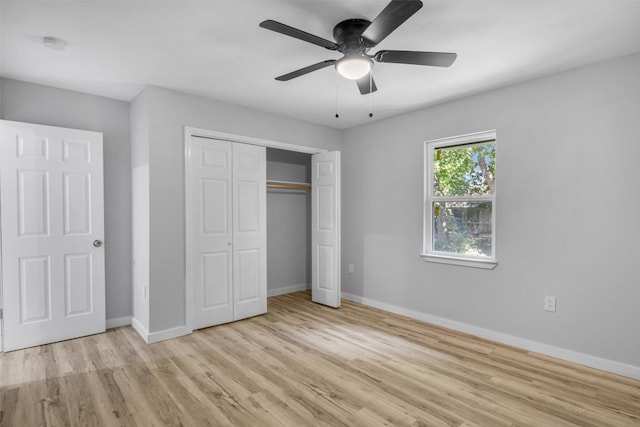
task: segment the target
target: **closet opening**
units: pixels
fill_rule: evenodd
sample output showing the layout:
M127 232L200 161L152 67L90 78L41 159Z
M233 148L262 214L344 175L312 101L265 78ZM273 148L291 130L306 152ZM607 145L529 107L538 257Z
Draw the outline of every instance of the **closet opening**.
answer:
M273 148L268 147L266 152L267 164L267 295L272 296L310 289L312 280L311 205L311 170L312 158L311 154Z
M340 152L185 127L185 290L187 329L192 330L238 320L267 312L267 297L310 289L313 302L336 308L340 308Z

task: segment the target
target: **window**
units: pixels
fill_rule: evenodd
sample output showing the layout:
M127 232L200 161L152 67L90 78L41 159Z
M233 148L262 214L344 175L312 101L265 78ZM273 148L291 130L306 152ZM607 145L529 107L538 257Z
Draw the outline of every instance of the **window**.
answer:
M425 142L425 189L423 258L428 261L439 262L485 268L493 268L497 265L495 253L496 155L496 131L490 131Z

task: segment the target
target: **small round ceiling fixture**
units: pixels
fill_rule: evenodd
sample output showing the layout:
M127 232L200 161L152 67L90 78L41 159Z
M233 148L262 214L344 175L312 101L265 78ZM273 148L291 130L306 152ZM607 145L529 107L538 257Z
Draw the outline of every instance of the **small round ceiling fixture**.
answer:
M60 51L64 51L65 50L67 46L67 42L64 40L56 37L46 36L42 38L42 41L43 45L48 48L54 50Z
M370 72L373 64L370 58L363 55L347 55L336 62L335 66L339 74L348 79L356 80L362 78Z

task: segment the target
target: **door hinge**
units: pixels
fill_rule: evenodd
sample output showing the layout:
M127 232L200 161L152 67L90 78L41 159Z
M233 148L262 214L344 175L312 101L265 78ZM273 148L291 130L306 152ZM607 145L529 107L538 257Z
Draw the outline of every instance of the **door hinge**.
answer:
M3 308L0 308L0 320L4 319L3 318Z

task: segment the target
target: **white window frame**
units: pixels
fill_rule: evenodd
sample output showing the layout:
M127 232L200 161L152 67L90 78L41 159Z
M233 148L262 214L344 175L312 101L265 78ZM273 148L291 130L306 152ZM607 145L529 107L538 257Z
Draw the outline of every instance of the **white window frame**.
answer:
M434 153L437 148L478 143L488 141L495 141L497 151L496 130L481 132L427 141L424 142L424 204L423 227L423 249L421 256L425 261L488 269L494 269L498 264L496 256L496 197L497 189L495 185L493 195L469 196L458 196L461 201L491 201L492 205L491 215L492 229L492 255L488 257L433 251L433 231L432 227L433 203L440 201L451 201L452 196L437 196L433 194L434 184L434 175L433 171Z

